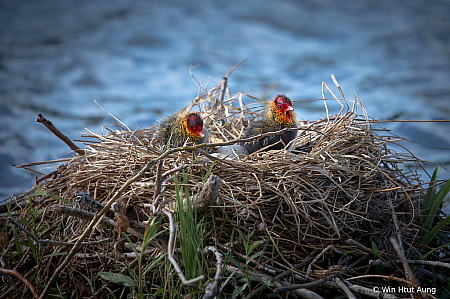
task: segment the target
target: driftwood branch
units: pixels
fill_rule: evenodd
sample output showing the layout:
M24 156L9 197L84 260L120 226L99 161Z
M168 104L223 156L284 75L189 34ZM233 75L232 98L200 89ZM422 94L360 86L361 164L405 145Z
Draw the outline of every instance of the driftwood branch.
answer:
M216 273L212 282L209 282L205 288L205 292L203 298L203 299L207 299L214 298L217 292L218 283L221 278L222 269L223 261L223 256L215 247L211 246L208 246L204 248L203 252L206 253L207 251L211 251L215 254L217 263L216 264Z
M74 151L78 154L80 155L84 155L85 151L81 149L77 146L66 136L54 126L52 122L44 118L42 114L38 114L37 122L44 124L49 130L64 142Z

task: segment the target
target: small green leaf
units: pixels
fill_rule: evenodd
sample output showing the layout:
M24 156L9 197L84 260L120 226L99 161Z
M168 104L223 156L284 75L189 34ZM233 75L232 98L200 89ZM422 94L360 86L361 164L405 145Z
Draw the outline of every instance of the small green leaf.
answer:
M260 252L258 252L249 257L247 261L247 264L251 261L264 254L263 250L262 252L261 250Z
M249 246L247 254L249 255L255 248L263 244L264 244L264 242L259 240L260 241L256 241Z
M237 298L238 294L239 296L247 286L249 284L245 283L244 285L239 288L237 288L233 291L232 298L233 299Z
M132 241L129 237L125 232L121 233L124 235L130 245L131 245L132 249L134 252L137 258L138 256L139 258L139 253L136 248ZM139 259L138 260L139 262Z
M241 266L237 260L233 258L230 254L223 252L223 253L226 257L229 260L237 267L241 270L245 272L246 270Z
M165 231L162 231L158 232L162 220L161 218L157 219L155 218L157 217L152 217L146 228L142 245L142 252L145 252L151 240L153 239L160 234L164 232Z
M148 271L152 270L153 268L154 267L159 264L162 259L166 257L167 253L161 255L157 258L143 271L142 276L145 277L145 275L146 275Z
M123 274L118 273L104 272L98 272L99 276L106 280L110 281L114 283L126 286L134 287L138 286L135 280L134 280L130 277Z

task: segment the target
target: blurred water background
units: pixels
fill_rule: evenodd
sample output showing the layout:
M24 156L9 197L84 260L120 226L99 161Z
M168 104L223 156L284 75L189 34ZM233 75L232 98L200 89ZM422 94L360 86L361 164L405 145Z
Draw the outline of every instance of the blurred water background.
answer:
M85 127L97 133L114 120L94 103L94 99L132 129L153 125L158 120L186 106L198 94L198 87L189 73L191 67L196 78L211 87L217 84L232 66L244 58L249 58L228 77L232 94L241 92L262 98L284 93L296 100L321 99L321 84L323 80L338 94L330 78L334 73L348 99L353 99L356 91L369 115L379 119L418 120L450 119L450 1L382 1L334 0L300 1L284 0L216 1L122 1L0 0L0 199L31 189L35 174L10 165L61 158L69 152L68 147L41 124L36 123L37 114L41 113L72 139L77 139ZM402 144L419 158L450 168L450 123L382 123L383 127L412 141ZM296 103L295 108L300 119L313 120L326 115L322 101ZM450 171L441 168L440 178L450 178ZM330 105L331 113L338 113L340 105ZM40 166L37 170L46 173L53 169ZM425 169L431 174L436 165L431 164ZM429 181L425 172L421 170L424 181Z

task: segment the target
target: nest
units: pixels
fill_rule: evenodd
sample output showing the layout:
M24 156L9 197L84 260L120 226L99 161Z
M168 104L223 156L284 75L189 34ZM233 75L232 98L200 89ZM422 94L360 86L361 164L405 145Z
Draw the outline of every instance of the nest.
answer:
M143 233L139 226L144 227L153 214L151 207L160 190L158 182L171 174L185 177L183 184L194 195L200 192L207 177L213 174L220 179L219 197L205 210L208 232L207 243L242 261L246 254L244 246L237 236L237 229L253 241L263 240L266 245L261 260L249 264L253 270L271 277L290 271L285 280L294 284L323 279L359 258L368 256L374 246L381 252L397 256L389 238L401 235L404 244L409 244L408 253L421 255L415 244L416 230L410 227L417 217L418 197L423 192L418 173L405 165L417 165L421 162L410 154L399 153L387 148L392 141L385 130L377 127L376 120L357 113L357 109L365 111L359 102L336 98L325 100L326 117L315 121L301 121L296 146L309 145L310 150L303 153L296 153L285 150L265 152L230 159L211 155L220 145L231 144L241 137L245 127L261 113L259 109L251 109L243 103L244 94L226 95L221 101L220 89L216 87L193 100L185 110L201 111L211 144L189 147L190 151L180 150L166 152L152 145L151 139L156 127L132 131L120 123L105 127L102 135L89 131L81 135L81 141L86 145L84 154L60 160L65 163L39 181L33 189L22 197L36 191L46 191L33 197L29 204L45 211L37 221L45 222L38 238L47 238L50 231L55 241L71 242L81 235L90 222L74 216L66 217L52 210L52 205L62 203L50 193L75 203L75 207L84 210L92 209L75 202L80 190L104 205L120 191L116 201L122 204L129 219L136 222L134 240L139 243ZM121 265L120 259L106 262L103 258L89 260L86 256L75 258L71 265L79 271L88 265L96 271L84 273L93 280L100 279L95 272L114 271L112 264ZM174 180L164 183L164 202L169 208L177 196ZM98 226L88 237L90 241L112 237L112 229L105 226ZM82 249L84 253L110 253L116 251L109 245L100 244ZM327 101L338 101L343 109L335 115L328 115ZM25 206L18 203L15 212L19 219L28 218ZM51 265L60 264L63 257L52 256ZM333 287L321 285L323 291L315 290L320 294L326 294ZM129 180L139 172L143 175L128 185ZM154 251L153 256L164 253L162 249ZM368 289L374 284L361 281ZM229 263L228 270L234 266Z

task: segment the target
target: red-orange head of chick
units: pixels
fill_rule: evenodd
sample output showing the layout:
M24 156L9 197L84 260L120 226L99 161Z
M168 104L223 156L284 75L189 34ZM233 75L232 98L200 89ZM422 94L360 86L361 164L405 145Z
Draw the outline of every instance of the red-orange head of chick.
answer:
M285 95L281 94L282 95L277 95L271 103L269 114L271 113L273 116L274 120L278 123L287 125L289 128L290 124L293 124L294 118L293 109L291 100L287 97Z
M195 113L190 113L192 114L189 114L186 120L186 129L190 138L202 138L204 137L203 128L203 122L199 115Z

